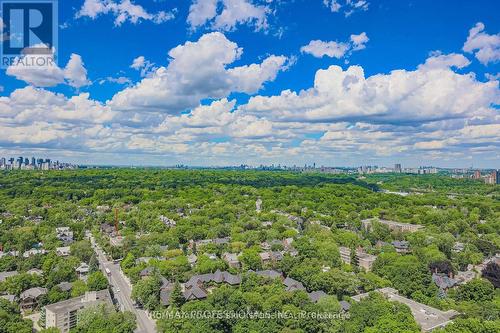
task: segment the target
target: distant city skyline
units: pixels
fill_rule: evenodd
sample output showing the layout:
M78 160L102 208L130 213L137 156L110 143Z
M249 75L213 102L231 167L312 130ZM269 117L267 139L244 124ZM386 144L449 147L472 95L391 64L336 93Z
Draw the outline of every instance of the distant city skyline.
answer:
M105 162L101 163L96 163L91 160L85 160L84 158L74 159L64 157L55 158L51 158L52 155L38 155L35 153L18 153L14 155L3 153L0 149L0 166L4 160L8 162L10 158L17 160L22 157L31 163L33 158L63 163L71 165L114 167L160 167L173 168L177 167L198 168L198 167L217 168L238 167L245 166L253 168L265 167L268 168L272 167L301 168L344 168L348 169L369 168L391 169L397 172L403 172L410 169L428 169L432 168L443 169L452 169L473 171L476 170L498 170L500 167L488 166L482 167L470 165L471 166L443 166L429 162L413 165L406 165L401 162L383 164L377 163L365 163L346 165L348 164L323 164L312 161L301 163L272 163L247 163L241 162L222 164L203 164L175 163L167 161L163 163L152 164L144 163L109 163Z
M51 158L85 164L165 166L179 164L206 166L315 163L330 166L357 166L365 164L417 166L500 168L500 37L499 2L487 0L449 2L444 0L396 1L344 1L307 0L285 1L253 0L130 1L76 0L58 2L59 34L56 65L45 67L12 65L0 70L0 154L16 156L25 152L38 151Z

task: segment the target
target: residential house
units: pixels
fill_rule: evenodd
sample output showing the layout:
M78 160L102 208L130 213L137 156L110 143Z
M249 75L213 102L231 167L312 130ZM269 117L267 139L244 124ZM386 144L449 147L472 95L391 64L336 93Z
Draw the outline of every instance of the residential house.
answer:
M61 241L66 245L67 245L73 242L73 233L69 227L60 227L56 228L56 235L57 239Z
M47 253L47 251L43 249L39 249L33 248L29 250L24 252L23 255L24 258L29 258L38 255L43 255Z
M290 248L286 250L285 249L285 253L287 253L291 256L294 257L298 256L299 253L298 252L295 248L291 247L293 248Z
M135 260L136 265L137 264L142 264L140 263L149 264L150 260L154 259L152 258L154 257L140 257Z
M56 285L56 287L60 289L63 292L69 292L73 288L73 284L69 282L62 282Z
M32 310L38 307L38 304L40 299L43 295L47 294L47 288L36 287L35 288L31 288L22 292L19 299L20 301L20 305L23 310Z
M269 252L262 252L258 254L263 264L266 264L271 262L271 253Z
M195 285L186 285L184 292L183 290L183 295L186 301L195 300L199 300L204 299L206 298L208 294L206 290L201 286Z
M460 242L455 242L452 248L452 251L456 253L462 252L464 249L465 248L465 244Z
M362 268L367 272L371 271L373 265L377 258L377 256L369 254L362 252L357 252L356 255L358 263L358 266Z
M162 277L162 285L160 289L160 301L162 305L166 306L170 305L170 300L173 289L174 291L175 284L169 281Z
M403 253L401 254L409 253L410 251L410 243L407 241L399 241L397 240L390 243L395 247L397 253Z
M341 311L348 312L350 310L351 306L352 305L348 302L343 300L339 302L341 307Z
M285 284L285 289L286 291L305 290L305 288L302 283L293 279L289 277L287 277L283 282L284 286Z
M432 276L432 281L437 285L440 290L441 295L447 291L447 290L457 285L457 281L452 277L452 272L448 275L439 273L433 273Z
M11 250L13 251L8 251L6 252L0 251L0 258L2 258L6 256L18 257L20 253L18 252L20 251Z
M16 300L16 296L11 294L6 294L4 295L0 295L0 298L4 299L11 303L14 303Z
M83 262L75 269L75 270L77 274L80 279L86 279L90 269L89 265Z
M168 227L172 227L176 226L176 221L165 216L164 215L160 215L159 218L162 223L166 226Z
M139 275L141 278L145 278L153 275L155 271L155 268L151 266L148 267L140 271Z
M238 254L225 252L222 256L222 259L231 267L239 269L241 266L240 262L238 258Z
M217 238L213 240L213 243L216 245L223 245L228 244L231 240L231 238L229 237L226 237L222 238Z
M469 271L460 271L456 273L455 279L457 282L457 284L461 284L459 285L465 284L470 281L477 277L479 274L476 272L471 270Z
M273 251L269 254L271 254L271 260L276 263L282 260L283 260L283 253L279 251Z
M57 256L64 256L62 257L69 256L71 253L71 251L69 246L64 246L66 247L58 247L56 248L56 252Z
M218 283L226 283L230 285L237 285L241 283L241 276L239 275L234 275L227 272L226 271L222 272L218 269L213 275L212 280L213 282Z
M3 271L5 272L0 272L0 282L4 282L6 279L19 274L17 271Z
M267 242L262 242L260 245L260 246L263 251L267 251L271 250L271 244Z
M188 262L192 268L193 267L194 267L197 261L197 256L195 254L191 254L187 256Z
M266 278L273 279L279 278L282 279L283 277L282 273L279 272L274 270L262 270L260 271L255 271L255 274Z
M308 293L308 295L309 299L314 303L316 303L322 298L328 295L323 291L314 291L310 293Z
M45 328L49 328L54 327L59 329L61 333L66 333L76 326L78 319L78 312L88 307L106 303L111 309L113 305L109 291L106 289L101 291L86 292L85 295L73 298L63 301L45 306Z
M292 248L292 244L294 240L293 238L287 238L283 240L283 245L285 248L286 249L290 249Z
M274 222L269 221L265 221L261 223L263 227L272 227L273 223Z

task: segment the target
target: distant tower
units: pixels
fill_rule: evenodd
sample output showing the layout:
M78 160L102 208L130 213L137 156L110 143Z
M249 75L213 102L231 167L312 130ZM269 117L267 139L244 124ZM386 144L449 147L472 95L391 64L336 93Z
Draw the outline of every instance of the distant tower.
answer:
M479 170L475 170L473 178L476 179L480 179L481 177L481 172Z
M402 167L401 164L395 164L394 168L394 172L399 173L403 172L402 171Z

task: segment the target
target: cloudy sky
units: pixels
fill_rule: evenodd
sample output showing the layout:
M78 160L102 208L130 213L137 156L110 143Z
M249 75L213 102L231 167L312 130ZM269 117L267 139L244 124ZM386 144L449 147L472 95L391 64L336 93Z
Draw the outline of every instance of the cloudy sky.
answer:
M402 1L322 0L77 0L60 2L58 65L50 67L31 67L13 66L0 70L0 156L34 155L82 163L133 165L199 165L270 164L301 165L314 162L318 165L342 166L403 164L403 166L482 167L500 168L500 19L500 3L495 0L462 1L434 0Z

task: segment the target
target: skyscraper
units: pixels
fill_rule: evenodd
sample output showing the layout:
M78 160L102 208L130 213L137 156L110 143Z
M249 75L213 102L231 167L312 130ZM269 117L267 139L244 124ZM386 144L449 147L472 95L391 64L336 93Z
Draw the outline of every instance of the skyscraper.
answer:
M399 173L403 172L402 171L402 167L401 164L395 164L394 168L394 172Z

